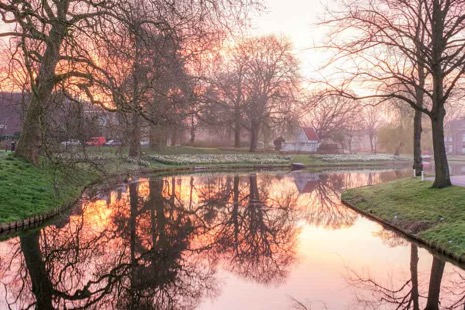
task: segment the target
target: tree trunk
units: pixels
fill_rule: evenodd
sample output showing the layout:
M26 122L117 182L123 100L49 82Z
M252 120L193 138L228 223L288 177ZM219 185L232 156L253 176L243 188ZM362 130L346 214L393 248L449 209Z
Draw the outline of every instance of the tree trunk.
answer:
M236 108L234 114L235 114L234 127L234 147L236 148L240 148L240 139L241 129L240 112L238 108Z
M194 144L195 138L195 123L194 116L192 113L191 117L190 140L190 145L192 146Z
M150 147L156 150L162 150L166 145L166 136L165 127L161 125L151 125L150 128Z
M445 262L441 260L434 256L433 259L429 286L427 304L424 310L439 310L439 299L441 283L445 264Z
M38 94L32 94L32 96L24 118L22 130L16 150L15 155L22 158L35 165L38 165L39 161L40 150L42 145L42 132L41 128L43 127L42 120L43 122L43 104L48 96L39 99Z
M445 113L438 113L431 116L432 127L433 143L434 156L435 170L435 179L432 188L442 188L446 187L451 186L450 176L447 158L445 147L444 138L444 126L443 122Z
M134 111L131 116L130 130L129 153L129 157L134 158L139 158L140 156L140 126L139 122L140 120L138 112Z
M375 152L374 143L373 139L374 141L374 135L371 133L369 133L369 137L370 143L371 153L374 154Z
M170 146L176 146L177 141L178 137L178 130L177 126L173 126L175 127L172 127L171 141Z
M424 98L424 89L426 77L425 68L424 57L421 52L422 48L421 44L417 42L424 42L425 30L418 24L415 38L416 46L415 48L416 56L418 80L418 87L416 87L415 92L416 105L420 108L423 108ZM413 150L414 160L413 167L416 176L421 176L421 172L423 169L421 154L421 144L422 122L422 112L418 110L415 110L414 121L414 139ZM418 8L418 16L421 16L423 8L423 2L420 1Z
M437 0L432 0L432 19L433 21L431 31L431 44L432 48L431 57L431 76L433 83L432 106L430 117L432 122L433 145L435 164L435 178L432 188L442 188L450 186L451 184L444 141L444 121L445 111L444 106L445 102L444 93L444 81L445 75L441 58L443 57L445 46L444 31L445 27L444 22L445 19L444 12L441 7L441 1Z
M250 135L251 133L250 140L250 147L249 151L251 152L255 152L257 149L258 139L260 126L258 122L256 121L252 121L251 124Z
M423 169L423 167L421 155L421 143L422 123L421 125L422 117L422 112L417 110L415 110L414 123L414 130L413 139L414 137L413 146L413 151L414 159L413 168L415 171L415 175L417 176L421 176L421 172Z
M21 134L15 154L20 157L37 166L39 159L40 151L43 141L42 133L44 113L44 106L47 102L52 94L55 83L55 72L57 64L59 60L59 52L67 30L67 24L60 19L57 19L52 26L46 47L35 83L32 87L32 93L29 104L26 111Z

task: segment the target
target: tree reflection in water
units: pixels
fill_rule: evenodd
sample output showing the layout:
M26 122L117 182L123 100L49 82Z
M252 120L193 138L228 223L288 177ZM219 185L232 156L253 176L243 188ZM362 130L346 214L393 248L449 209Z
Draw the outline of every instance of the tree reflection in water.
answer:
M215 214L216 218L209 227L212 243L208 245L213 250L208 254L212 257L220 257L224 262L224 267L235 273L247 278L253 279L260 283L278 283L286 277L289 266L295 261L295 242L298 231L295 224L296 220L294 211L297 194L283 197L279 195L271 197L269 188L259 185L256 173L245 177L234 176L225 180L221 178L216 180L219 184L216 191L211 191L209 187L199 193L200 205L207 206L209 212Z
M85 204L72 216L67 224L60 228L51 226L19 237L19 248L10 258L2 258L1 270L8 302L18 308L86 308L153 309L193 308L202 297L215 295L218 289L214 276L219 258L234 272L262 283L278 282L285 277L287 268L293 263L295 254L294 248L297 231L292 213L294 199L270 198L269 191L259 185L256 173L245 177L233 176L208 178L208 182L195 185L194 178L190 178L187 198L181 188L182 179L152 179L139 183L136 178L129 182L126 193L119 191L114 202L108 205L109 197L104 200ZM8 271L10 265L17 267Z
M219 267L256 283L277 285L284 283L297 259L297 240L303 223L332 230L353 226L358 216L339 202L340 192L348 187L377 183L397 176L393 174L386 177L376 173L340 173L318 174L306 172L290 176L283 174L278 177L264 173L238 174L212 174L197 176L142 179L133 178L111 193L106 192L100 199L85 201L73 210L69 217L42 229L29 232L0 244L7 250L0 260L0 278L2 283L0 307L49 309L56 308L127 309L172 309L195 308L205 298L218 295L220 291L216 276ZM437 304L443 270L440 262L433 261L432 279L429 294L420 284L416 269L418 255L412 245L411 278L399 289L383 290L380 284L375 286L377 294L393 296L393 300L404 299L410 307L417 308L423 298L428 305ZM463 279L456 277L457 283L447 282L445 288L449 295L456 294L456 304L463 303L462 295L457 288L465 286ZM363 291L377 281L352 273L351 282L357 290ZM380 234L383 238L392 239L391 234Z
M448 286L441 289L441 284L446 264L444 260L434 255L432 257L431 269L428 278L428 274L419 274L418 269L419 257L417 245L410 243L410 250L409 275L407 278L402 274L397 273L384 280L377 279L365 270L360 272L347 267L346 281L352 286L357 301L357 305L353 307L359 309L378 309L382 308L397 309L411 309L416 310L423 309L427 310L448 309L465 309L465 280L459 270L452 268L448 275L449 284L456 283L454 287ZM385 243L392 246L397 246L405 243L405 239L390 231L384 231L377 235L385 239ZM442 291L443 296L439 297ZM405 280L399 280L405 278Z

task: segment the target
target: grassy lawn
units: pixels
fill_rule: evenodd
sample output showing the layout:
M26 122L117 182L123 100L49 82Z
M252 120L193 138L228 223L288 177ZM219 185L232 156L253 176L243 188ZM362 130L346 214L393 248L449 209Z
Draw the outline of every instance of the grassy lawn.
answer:
M356 208L379 218L403 230L430 245L460 260L465 262L465 188L454 186L443 189L431 189L431 182L426 181L422 182L417 179L405 179L379 185L348 190L342 194L342 200Z
M38 168L3 151L0 151L0 223L10 222L45 213L55 208L71 202L78 197L84 184L89 183L94 176L81 170L72 170L68 169L64 171L50 165L43 168Z

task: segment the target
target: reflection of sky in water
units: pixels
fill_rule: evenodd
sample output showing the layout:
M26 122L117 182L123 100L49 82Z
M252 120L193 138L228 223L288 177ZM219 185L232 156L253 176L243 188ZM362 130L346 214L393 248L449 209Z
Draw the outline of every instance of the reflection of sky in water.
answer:
M411 308L417 300L422 308L427 304L433 257L423 249L418 249L418 272L410 273L411 263L415 261L415 247L379 225L360 216L339 203L340 193L347 188L385 182L410 175L409 169L402 171L372 171L315 173L303 171L290 173L212 174L177 176L160 179L138 178L106 190L97 190L94 199L85 201L74 209L69 217L36 232L29 233L0 243L0 279L5 286L0 287L0 308L25 308L37 301L37 306L112 308L144 307L163 309L179 308L222 309L289 309L301 302L301 309L355 309L374 308L395 309L402 300ZM442 306L463 305L465 282L461 277L465 275L459 268L446 263L440 294ZM433 273L439 275L442 263L433 268ZM434 303L434 294L430 294L429 301ZM414 299L415 291L416 287L420 297ZM389 300L383 304L378 304L379 300Z
M449 166L450 174L451 176L458 175L465 175L465 163L455 162L449 162ZM428 162L423 162L424 170L426 174L433 174L434 176L434 162L430 161L426 161Z

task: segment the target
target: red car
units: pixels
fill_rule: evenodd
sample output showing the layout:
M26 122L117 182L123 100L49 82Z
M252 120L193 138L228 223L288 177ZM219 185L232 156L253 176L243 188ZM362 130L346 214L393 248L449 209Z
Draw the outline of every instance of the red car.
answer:
M103 146L106 142L106 138L104 137L91 137L89 142L88 140L86 143L86 145L91 146Z

